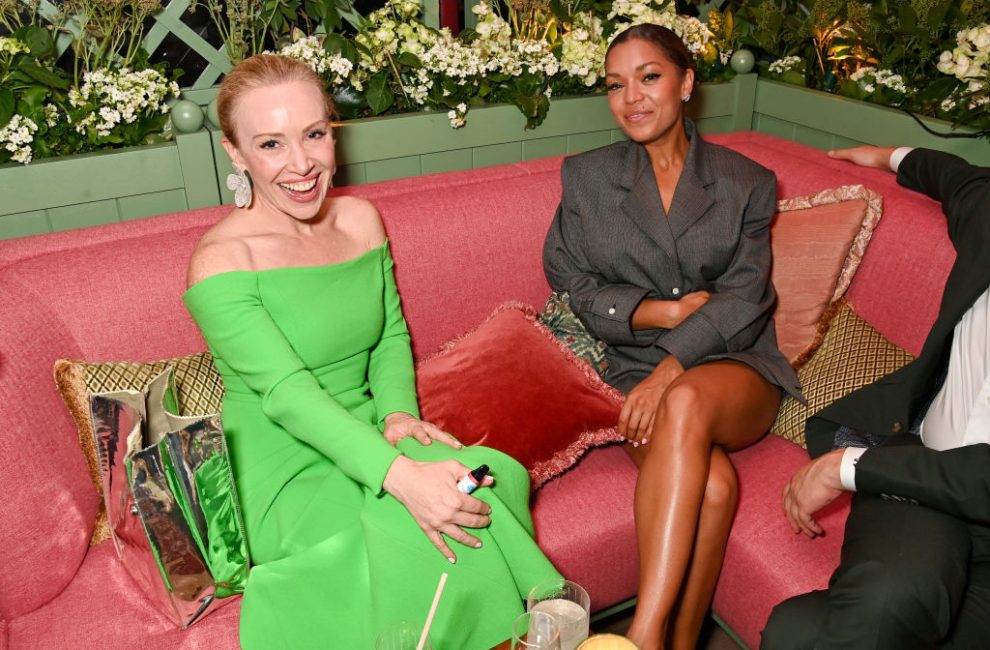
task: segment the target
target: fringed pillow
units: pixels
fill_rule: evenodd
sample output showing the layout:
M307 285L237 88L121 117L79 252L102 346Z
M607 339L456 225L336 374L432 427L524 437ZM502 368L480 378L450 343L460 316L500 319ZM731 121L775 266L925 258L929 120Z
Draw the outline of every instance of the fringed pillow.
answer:
M801 360L798 375L808 404L802 404L789 395L784 397L771 431L804 447L806 420L840 398L899 369L914 359L910 354L888 340L855 312L845 299L840 299L823 315L812 347L816 348L813 354Z
M591 447L625 439L617 432L616 425L624 396L604 383L591 366L577 357L543 325L532 307L510 303L501 306L474 330L446 344L439 353L417 365L417 383L422 417L456 436L464 444L489 446L512 456L529 470L533 491L571 466Z

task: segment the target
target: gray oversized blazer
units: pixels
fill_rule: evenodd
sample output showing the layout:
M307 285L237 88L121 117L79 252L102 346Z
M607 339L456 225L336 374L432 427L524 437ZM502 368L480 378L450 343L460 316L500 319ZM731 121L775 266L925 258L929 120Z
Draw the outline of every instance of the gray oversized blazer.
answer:
M772 312L777 297L770 281L771 254L768 228L776 210L776 179L772 172L732 150L702 141L690 119L685 121L690 148L667 217L664 213L655 176L644 146L631 142L621 142L565 159L562 168L562 199L544 244L544 267L549 283L557 291L569 291L572 308L590 332L608 345L609 370L604 380L627 393L671 353L687 368L716 359L733 359L748 364L773 383L801 399L799 384L793 369L777 347ZM709 301L675 328L633 331L629 320L643 298L673 300L700 289L712 293Z

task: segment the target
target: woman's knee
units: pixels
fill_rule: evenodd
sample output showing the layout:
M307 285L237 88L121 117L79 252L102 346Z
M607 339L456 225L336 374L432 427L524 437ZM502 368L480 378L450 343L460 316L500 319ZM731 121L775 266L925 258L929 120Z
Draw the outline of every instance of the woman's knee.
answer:
M711 424L707 415L708 411L705 406L708 401L705 396L704 388L690 381L673 382L664 394L658 406L656 422L669 435L675 435L685 441L700 439L711 442Z
M705 507L714 508L720 511L734 512L738 499L738 479L735 471L731 463L721 452L717 452L712 458L704 494Z

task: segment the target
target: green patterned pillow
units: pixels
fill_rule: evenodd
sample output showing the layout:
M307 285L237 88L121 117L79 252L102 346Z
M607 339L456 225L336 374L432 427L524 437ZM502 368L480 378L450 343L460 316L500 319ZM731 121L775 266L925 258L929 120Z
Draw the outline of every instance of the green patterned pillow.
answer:
M599 375L604 377L609 367L605 352L607 348L606 344L592 336L571 309L568 292L553 292L549 297L542 312L538 317L540 322L551 330L555 338L564 344L577 356L589 364Z

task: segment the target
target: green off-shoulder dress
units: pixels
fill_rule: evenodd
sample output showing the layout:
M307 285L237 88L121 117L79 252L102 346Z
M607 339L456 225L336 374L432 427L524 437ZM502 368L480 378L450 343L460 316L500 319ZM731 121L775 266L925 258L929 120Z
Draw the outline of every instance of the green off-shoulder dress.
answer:
M202 280L187 291L183 301L202 330L224 380L223 419L254 565L243 599L239 636L245 649L372 649L379 630L398 622L424 623L441 573L450 573L430 635L434 650L488 648L509 637L513 618L523 611L522 599L534 583L559 576L534 542L528 503L528 474L515 460L494 450L477 447L457 451L439 442L426 447L409 438L392 447L381 435L385 415L401 410L418 416L410 342L392 272L393 263L386 243L356 258L335 265L226 272ZM490 527L473 531L484 544L479 550L447 540L459 559L453 566L433 546L405 508L382 489L383 478L399 452L421 462L455 458L470 467L490 464L497 486L474 493L492 506Z

